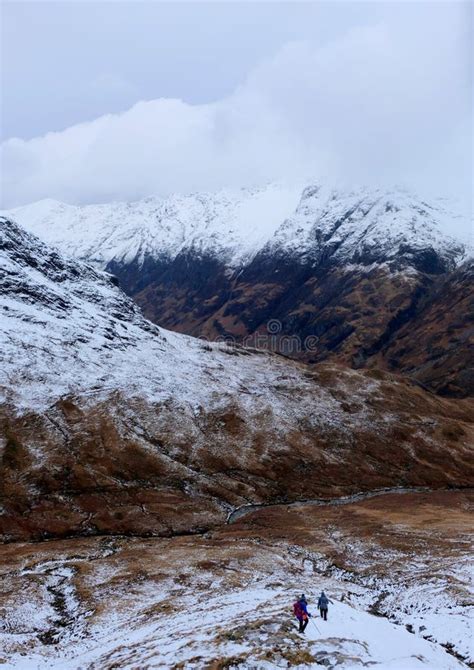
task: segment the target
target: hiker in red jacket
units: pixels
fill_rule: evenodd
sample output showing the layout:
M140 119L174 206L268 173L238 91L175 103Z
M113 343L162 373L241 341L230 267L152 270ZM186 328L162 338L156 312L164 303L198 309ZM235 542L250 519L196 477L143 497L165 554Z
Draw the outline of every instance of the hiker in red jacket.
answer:
M304 594L293 604L293 611L295 616L299 622L299 632L303 634L308 623L309 619L312 615L307 611L307 602Z

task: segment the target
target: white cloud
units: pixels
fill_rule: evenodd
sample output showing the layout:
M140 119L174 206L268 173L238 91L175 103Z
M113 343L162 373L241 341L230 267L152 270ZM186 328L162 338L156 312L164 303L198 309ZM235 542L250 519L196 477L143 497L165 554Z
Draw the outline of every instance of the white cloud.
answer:
M468 63L458 22L447 24L435 21L427 25L380 24L353 29L339 39L321 47L305 41L287 44L274 57L256 67L230 97L207 105L191 105L177 99L161 99L138 103L122 114L109 115L31 140L11 139L2 144L2 179L3 207L10 207L46 197L77 203L132 199L148 195L245 185L273 179L294 181L310 175L322 175L332 179L365 182L381 181L398 182L437 192L469 191L469 138L464 136L470 132Z

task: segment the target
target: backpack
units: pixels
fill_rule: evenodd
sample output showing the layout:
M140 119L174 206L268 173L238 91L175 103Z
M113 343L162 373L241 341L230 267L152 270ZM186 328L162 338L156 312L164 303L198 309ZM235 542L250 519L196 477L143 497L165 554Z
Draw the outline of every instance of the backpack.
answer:
M293 605L293 609L295 617L298 618L302 618L303 616L303 611L302 609L299 601L296 601Z

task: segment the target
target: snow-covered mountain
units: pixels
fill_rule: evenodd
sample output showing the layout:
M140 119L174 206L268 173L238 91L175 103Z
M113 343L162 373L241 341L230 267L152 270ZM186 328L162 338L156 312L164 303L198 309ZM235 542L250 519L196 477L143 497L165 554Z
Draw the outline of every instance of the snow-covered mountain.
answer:
M28 230L50 244L58 246L64 253L98 263L104 268L110 263L142 265L145 259L174 258L185 251L214 256L232 270L248 264L259 251L283 250L293 255L317 258L333 256L336 261L369 263L409 259L410 251L434 250L450 268L466 256L466 248L462 243L450 238L443 232L456 216L439 205L431 205L401 190L388 191L365 188L349 191L340 191L321 184L308 187L301 193L301 189L271 184L262 188L220 191L216 193L198 193L185 196L173 195L166 198L149 198L133 203L114 203L102 205L73 206L52 200L45 200L12 210L8 214Z
M141 265L146 258L174 258L185 249L192 249L197 253L215 254L232 269L248 260L269 240L284 218L292 213L297 205L300 190L270 184L264 188L225 190L214 193L197 193L185 196L175 195L165 198L152 197L132 203L114 203L102 205L73 206L52 200L45 200L12 210L7 214L28 230L50 244L58 246L64 253L94 262L105 268L110 261L124 264L137 263Z
M276 249L295 255L305 255L314 262L329 261L342 265L353 263L364 265L387 263L397 267L410 267L430 271L427 254L447 268L452 269L466 258L470 251L464 244L447 235L448 222L454 223L458 216L439 205L430 204L402 190L388 191L365 189L343 192L319 184L305 189L295 212L277 230L268 245L269 250ZM437 271L434 264L431 271Z
M27 229L74 258L86 259L117 276L123 289L136 300L150 320L173 330L213 340L225 338L268 346L267 323L277 323L278 336L316 342L318 347L281 350L278 338L271 338L270 347L309 362L334 359L356 367L373 366L409 373L437 392L463 397L474 392L470 377L468 305L472 294L470 248L444 233L457 216L440 204L430 204L402 190L359 189L343 191L320 184L305 188L303 192L273 184L264 188L148 199L139 202L77 207L47 200L14 210L11 215ZM433 329L427 315L444 314L440 328Z

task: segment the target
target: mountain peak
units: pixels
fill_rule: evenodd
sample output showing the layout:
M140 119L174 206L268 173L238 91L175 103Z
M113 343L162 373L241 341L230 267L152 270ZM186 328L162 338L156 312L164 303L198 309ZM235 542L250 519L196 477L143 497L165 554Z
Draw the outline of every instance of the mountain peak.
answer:
M142 265L146 258L174 258L183 252L214 257L232 269L244 266L260 251L273 249L315 260L332 258L338 262L363 264L389 263L394 267L412 267L425 271L439 272L453 267L467 255L466 246L442 232L456 216L438 204L429 204L402 189L385 190L363 187L343 191L320 181L301 189L272 183L259 188L226 189L213 193L174 194L166 198L150 197L136 202L75 206L48 199L13 210L7 214L33 233L70 255L93 262L104 268L111 262Z
M394 269L412 267L417 270L435 274L452 269L464 259L468 252L465 245L444 233L445 221L451 214L439 206L428 204L404 190L389 190L362 188L350 191L342 191L327 186L315 185L305 189L295 212L276 232L269 244L271 248L295 255L304 253L315 262L328 261L343 264L349 263L370 266L374 263L387 263Z

